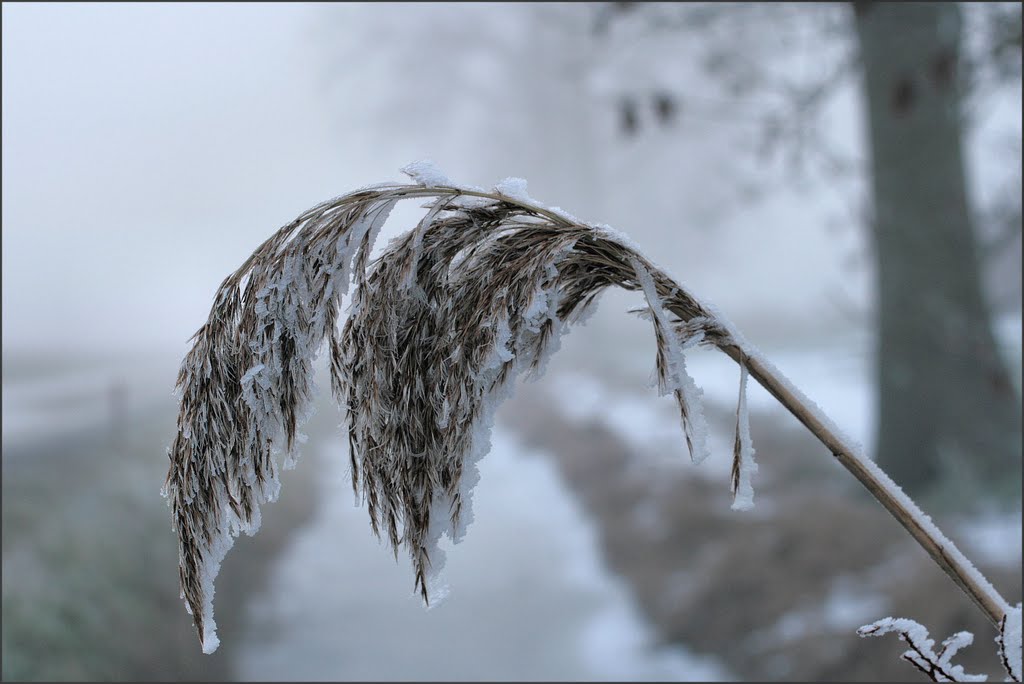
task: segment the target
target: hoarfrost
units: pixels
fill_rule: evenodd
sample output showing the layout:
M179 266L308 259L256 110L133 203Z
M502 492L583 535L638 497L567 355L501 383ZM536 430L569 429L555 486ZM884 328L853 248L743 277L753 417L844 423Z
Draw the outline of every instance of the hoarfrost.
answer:
M244 385L252 381L255 376L266 367L261 363L249 368L242 377L240 383Z
M432 160L426 159L411 162L400 171L413 179L415 183L428 187L435 187L444 186L453 187L452 183L449 179L437 166Z
M578 223L581 221L577 217L561 208L562 207L552 206L547 208L547 210L559 217L571 223Z
M934 649L935 641L929 637L926 628L912 619L888 617L861 627L856 631L860 637L880 636L890 633L897 633L901 639L912 647L901 656L906 660L928 675L934 681L982 682L987 680L987 675L968 675L960 665L953 665L951 660L959 651L973 643L973 635L969 632L961 631L944 640L938 653Z
M985 577L939 529L928 515L923 512L909 496L874 462L854 452L853 455L860 463L879 482L883 484L895 500L899 502L910 515L918 526L942 549L945 556L952 561L957 563L981 590L986 593L994 604L1003 606L1005 611L1009 611L1010 607Z
M1018 603L1015 607L1011 607L1006 613L1000 635L995 639L999 645L1000 656L1009 676L1006 681L1022 682L1022 604Z
M178 531L183 597L195 618L205 653L212 653L219 644L213 612L214 582L224 557L241 531L253 535L260 526L260 505L277 499L280 487L276 456L284 451L283 468L294 467L304 435L297 430L315 409L311 399L316 390L311 364L335 322L334 313L347 285L353 259L364 269L375 238L398 197L362 204L353 215L340 212L325 202L282 229L255 254L242 271L226 279L217 294L214 311L183 363L179 376L181 407L178 436L171 448L172 465L162 491L175 510L174 527ZM231 326L245 324L250 332L237 338ZM318 231L333 238L310 242L309 234ZM349 218L348 232L339 224Z
M636 257L630 257L630 261L652 312L658 346L659 361L658 365L659 385L662 394L674 393L679 404L684 429L690 449L692 461L696 464L703 462L710 454L707 423L703 411L703 393L686 370L683 348L674 332L674 328L659 296L651 273Z
M740 385L737 409L737 418L733 474L733 486L734 500L731 507L735 510L748 510L754 507L753 499L754 493L752 482L752 477L759 469L754 459L755 452L751 441L746 389L748 377L748 371L745 363L740 362Z
M528 204L536 204L536 201L531 198L527 191L527 180L515 177L509 177L496 184L494 188L495 192L516 201Z

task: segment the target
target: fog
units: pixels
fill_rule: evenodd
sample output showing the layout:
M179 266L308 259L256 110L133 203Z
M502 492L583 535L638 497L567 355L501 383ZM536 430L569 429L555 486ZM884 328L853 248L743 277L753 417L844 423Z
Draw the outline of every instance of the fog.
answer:
M690 222L696 247L677 244L683 254L710 248L716 260L733 262L685 276L690 284L711 283L715 302L745 284L729 275L741 267L772 278L773 300L801 304L799 276L814 279L837 262L835 242L822 227L822 198L813 199L813 214L788 195L742 217L743 224L798 218L805 224L783 241L764 230L731 231L761 241L761 259L714 244L707 234L716 229L729 245L732 216L716 216L707 200L728 198L725 176L706 183L707 163L722 155L700 139L719 145L725 136L713 126L675 152L658 143L622 152L594 168L593 160L537 158L536 142L516 136L501 109L481 110L479 96L456 118L461 99L422 83L431 77L429 65L412 74L408 96L383 67L388 50L371 51L373 41L420 39L420 45L399 55L415 60L418 51L444 68L444 42L425 40L413 26L406 34L382 28L395 13L430 13L431 8L391 5L376 9L306 5L44 5L5 6L3 34L3 315L5 348L128 348L143 344L179 351L204 318L213 289L268 234L314 203L368 183L400 178L399 166L428 155L458 181L486 186L510 175L527 176L534 196L634 234L653 213L668 236ZM598 216L609 205L577 189L566 193L565 173L635 174L637 166L646 170L650 191L633 181L634 200L655 205L631 217L620 208ZM487 60L477 60L480 44L450 53L475 66L470 78L487 79ZM460 11L476 19L499 18L501 6L476 5ZM501 32L531 45L527 27L514 24ZM360 19L357 36L345 33L349 17ZM473 94L454 71L455 92ZM474 32L453 27L450 34L460 41ZM402 108L381 118L381 109L394 101ZM537 130L529 135L544 143L551 135ZM599 127L610 115L591 111ZM541 87L551 89L539 73L530 75ZM680 215L678 202L694 206ZM702 257L683 264L707 264ZM390 128L370 128L375 120ZM667 203L666 193L682 198Z
M284 476L281 500L263 509L264 529L229 553L218 582L216 608L223 648L204 657L178 593L175 538L159 490L176 426L175 369L207 316L218 285L266 238L312 205L374 182L406 181L399 168L429 158L457 183L488 188L507 177L524 177L537 201L622 231L698 296L712 303L870 454L874 446L877 408L869 155L859 73L842 65L856 39L841 5L651 4L642 13L614 3L67 4L3 4L3 679L50 680L412 679L890 679L904 674L899 645L856 639L855 628L892 612L930 620L935 629L973 629L984 651L970 666L997 672L988 625L896 525L765 390L750 387L753 442L758 451L757 508L746 516L728 509L738 370L725 356L698 349L686 360L707 401L713 456L701 469L690 465L675 406L649 386L655 349L649 322L625 312L642 301L636 293L608 292L590 323L569 335L540 382L522 385L498 415L492 451L482 462L473 523L465 542L448 549L452 596L428 612L410 595L412 571L372 537L364 508L353 508L341 414L330 402L324 364L317 370L322 391L302 464ZM1020 202L1020 179L1020 73L975 92L968 105L967 184L980 217L1010 212L1008 243L984 267L998 341L1020 400ZM939 520L1013 603L1020 600L1020 502L984 515ZM817 82L830 94L806 120L797 117L799 84ZM422 209L411 203L395 211L376 247L414 224ZM980 10L971 10L965 40L984 42ZM691 23L672 24L674 6L693 9Z
M215 285L259 242L306 207L362 182L360 168L348 158L317 83L323 69L310 43L315 6L144 5L5 5L3 32L3 312L4 346L68 348L149 345L179 350L203 320Z
M179 351L204 318L213 289L265 236L312 204L366 184L400 178L399 167L420 157L431 157L455 180L485 187L507 176L525 176L535 198L632 234L693 288L742 323L799 322L849 309L866 311L871 294L862 181L811 176L799 183L785 183L786 168L755 163L755 111L734 106L695 65L695 49L663 35L622 39L614 60L595 54L586 73L577 56L559 61L558 41L575 39L584 6L551 5L543 32L526 12L511 12L499 3L450 8L409 5L210 5L13 5L3 10L3 339L5 348L129 348L141 344ZM984 101L968 178L983 198L1004 185L1009 140L1020 135L1020 102L1012 88ZM681 128L623 144L614 137L616 95L670 82L689 79ZM836 146L863 161L856 81L842 88L825 117ZM785 67L809 75L825 68L812 47L789 57ZM429 18L453 12L463 18L438 35ZM521 101L544 97L535 115Z

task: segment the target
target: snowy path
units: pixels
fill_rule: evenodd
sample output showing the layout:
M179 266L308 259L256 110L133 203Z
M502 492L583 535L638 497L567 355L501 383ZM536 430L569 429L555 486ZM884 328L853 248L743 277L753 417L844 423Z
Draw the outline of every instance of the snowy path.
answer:
M323 509L281 558L264 595L252 597L249 629L237 651L237 675L244 680L322 679L423 680L552 680L637 679L710 680L727 678L729 674L713 662L674 648L655 647L620 581L613 579L599 562L594 534L548 459L521 447L510 432L495 429L492 450L481 462L481 480L474 494L475 519L464 542L448 550L447 577L452 594L429 612L411 594L413 576L404 558L396 565L389 551L372 537L365 508L355 508L342 454L334 453L298 467L322 468Z

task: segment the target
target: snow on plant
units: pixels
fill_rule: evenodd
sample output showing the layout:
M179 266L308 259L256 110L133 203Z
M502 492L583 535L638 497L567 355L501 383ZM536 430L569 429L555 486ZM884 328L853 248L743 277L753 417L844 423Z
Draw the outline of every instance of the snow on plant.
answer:
M968 675L962 666L952 665L952 658L958 650L971 645L974 641L974 635L969 632L958 632L941 643L942 647L935 653L935 640L928 638L928 631L921 625L905 617L886 617L878 621L862 627L856 633L863 637L877 637L894 632L911 647L900 656L935 682L985 682L988 678L984 675ZM1021 682L1021 603L1014 607L1010 608L999 623L999 635L994 639L999 646L999 659L1009 675L1007 682Z
M858 633L861 637L872 636L880 636L892 632L899 634L900 638L911 646L901 657L909 662L929 677L932 681L943 682L978 682L987 680L987 675L971 675L965 673L962 666L952 664L951 659L959 650L973 644L973 636L970 632L961 631L944 640L938 654L934 650L934 640L929 638L926 628L912 619L889 617L859 628Z
M695 464L710 455L701 391L685 368L685 351L696 345L715 346L740 364L740 385L731 484L735 509L752 507L754 463L745 394L749 374L803 422L906 528L996 624L1012 612L1004 600L918 508L713 308L695 297L647 258L628 238L608 227L586 224L558 209L540 206L527 195L525 180L508 178L491 191L455 185L429 162L417 162L403 169L416 183L373 185L315 206L272 235L218 288L208 320L197 332L179 371L180 408L164 490L178 537L181 592L207 654L218 647L212 606L215 575L238 533L255 534L260 524L260 504L275 500L279 492L277 454L284 453L283 467L294 467L303 436L297 431L313 405L312 363L325 344L329 352L332 394L347 413L353 489L367 503L372 530L411 557L417 589L425 602L438 595L437 580L445 559L437 544L443 535L460 542L472 517L470 495L478 478L476 463L487 451L494 412L521 373L539 376L568 326L583 319L605 287L615 286L643 293L647 306L639 312L653 323L658 389L676 399L687 446ZM412 230L392 241L378 258L370 260L375 238L397 201L429 198L426 214ZM351 282L355 287L347 319L339 334L338 310Z
M973 644L973 635L969 632L961 631L944 640L939 651L934 652L934 640L929 637L925 627L910 619L889 617L861 627L857 631L861 637L878 636L894 632L911 647L900 656L916 667L934 682L979 682L988 680L986 675L972 675L965 673L962 666L952 664L952 658L961 649ZM1009 676L1007 681L1021 682L1021 603L1007 611L1000 625L1000 633L996 640L999 646L999 656Z
M1000 624L1000 631L996 639L999 649L1000 658L1011 680L1018 682L1022 681L1022 640L1022 604L1018 603L1017 606L1008 611L1004 616Z

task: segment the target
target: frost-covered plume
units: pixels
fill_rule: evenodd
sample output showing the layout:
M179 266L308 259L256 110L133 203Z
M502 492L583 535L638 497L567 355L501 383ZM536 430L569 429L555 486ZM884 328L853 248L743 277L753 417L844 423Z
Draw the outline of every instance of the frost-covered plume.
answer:
M744 392L749 374L803 422L886 507L995 622L1008 613L1005 601L884 473L867 460L809 400L787 382L712 306L703 303L651 262L628 238L609 228L587 224L558 209L536 205L521 179L507 179L491 192L454 185L430 163L419 162L404 169L417 183L374 185L317 205L274 234L219 286L208 320L195 335L178 377L181 404L165 487L178 537L181 591L206 653L218 647L213 616L214 578L236 535L258 530L260 505L278 497L278 455L283 452L285 468L294 465L313 394L312 363L325 344L329 350L332 393L347 415L353 489L366 502L373 531L410 556L417 588L425 602L438 595L436 581L444 559L437 543L444 534L458 543L472 517L470 495L478 477L476 463L487 451L494 412L522 372L538 377L568 326L584 317L601 292L612 285L643 294L647 305L639 312L653 323L658 387L678 403L685 440L695 463L709 456L701 391L686 371L685 351L697 344L716 347L739 363L741 369L732 480L735 508L752 507L754 463ZM370 259L375 239L396 202L427 199L425 215L412 230L392 241L378 258ZM348 317L339 332L338 309L350 283L355 285Z
M254 533L259 525L259 505L275 499L279 490L275 452L285 452L285 465L295 463L299 426L311 406L311 363L325 342L329 346L332 393L347 412L354 490L366 501L373 531L411 555L417 588L426 602L443 560L438 544L442 533L459 542L471 518L470 493L477 479L476 462L487 452L494 410L523 370L539 375L567 325L579 319L609 285L644 292L655 326L656 364L662 387L676 398L695 462L707 457L707 440L699 389L685 371L682 349L692 343L730 345L730 336L706 308L613 232L577 222L563 212L533 205L520 178L504 181L491 193L453 186L429 163L420 162L405 169L417 185L380 185L325 202L278 231L220 286L208 322L198 331L180 372L181 407L165 491L172 504L179 540L181 587L207 652L217 647L212 607L213 577L238 532ZM373 240L397 200L432 197L422 221L370 262ZM336 326L339 303L351 280L356 284L349 316L339 336ZM744 424L737 426L745 441L750 433Z

